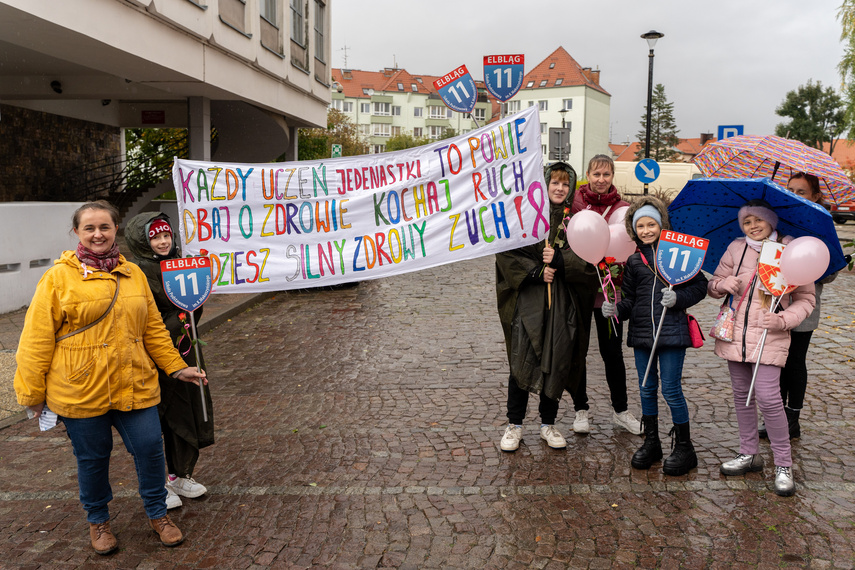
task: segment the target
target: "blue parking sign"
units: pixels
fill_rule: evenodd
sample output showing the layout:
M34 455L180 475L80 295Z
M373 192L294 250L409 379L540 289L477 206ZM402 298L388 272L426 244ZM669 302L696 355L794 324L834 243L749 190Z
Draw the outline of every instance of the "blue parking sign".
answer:
M669 284L673 286L688 281L698 273L701 269L709 243L707 239L679 233L669 230L662 230L660 237L656 260L658 271Z
M477 89L474 81L464 64L434 82L434 86L437 90L444 103L453 110L463 113L471 113L474 109L477 98Z
M496 55L484 56L484 79L486 88L491 95L501 102L505 102L512 98L519 90L522 84L524 76L524 54L516 55Z
M161 260L161 268L164 290L170 301L178 307L187 311L193 312L205 302L211 293L212 285L211 261L207 256Z

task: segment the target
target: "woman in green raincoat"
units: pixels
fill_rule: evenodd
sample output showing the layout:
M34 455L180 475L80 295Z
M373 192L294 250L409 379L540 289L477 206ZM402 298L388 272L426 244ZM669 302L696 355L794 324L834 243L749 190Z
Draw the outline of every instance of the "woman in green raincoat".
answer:
M594 266L579 258L566 243L563 220L569 216L575 192L576 174L570 165L558 161L546 170L547 193L550 201L550 231L547 241L505 252L496 255L498 313L504 333L510 369L507 409L509 423L500 442L501 450L511 452L517 449L522 438L522 425L530 392L540 395L541 437L552 448L566 448L566 441L554 424L563 390L574 391L584 374L594 300L599 283Z

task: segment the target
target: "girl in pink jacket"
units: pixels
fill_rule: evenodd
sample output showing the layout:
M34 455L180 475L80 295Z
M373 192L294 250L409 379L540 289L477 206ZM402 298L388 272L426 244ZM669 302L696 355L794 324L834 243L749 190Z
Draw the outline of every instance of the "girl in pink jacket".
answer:
M776 467L774 487L778 495L789 496L795 493L788 425L781 398L779 380L781 369L786 363L789 344L789 332L810 314L815 304L813 284L801 286L791 292L789 306L782 306L774 313L769 312L773 298L762 285L757 274L759 253L765 239L789 243L789 236L779 240L776 228L778 217L765 200L750 200L739 210L738 220L745 237L736 239L729 245L708 285L708 294L715 299L729 294L733 296L733 306L737 307L732 342L715 340L715 354L727 360L732 384L735 409L740 433L740 450L735 459L722 464L720 470L723 475L740 475L750 471L762 471L763 459L759 452L759 437L757 423L757 407L763 413ZM753 400L746 406L748 392L755 365L759 367L754 387ZM768 331L762 356L757 364L758 348L764 329Z

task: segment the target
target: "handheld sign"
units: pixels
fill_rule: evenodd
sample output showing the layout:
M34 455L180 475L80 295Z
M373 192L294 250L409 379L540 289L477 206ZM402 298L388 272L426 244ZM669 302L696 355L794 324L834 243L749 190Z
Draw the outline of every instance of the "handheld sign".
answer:
M172 259L161 261L162 278L165 292L170 301L180 308L191 312L202 306L211 293L212 287L211 260L207 257L191 257L185 258Z
M758 263L758 275L762 283L773 296L779 297L793 290L797 286L792 286L787 284L780 268L781 257L786 246L780 243L769 241L765 241L761 248Z
M524 76L524 54L516 55L496 55L484 56L483 62L484 70L485 85L488 92L501 102L505 102L512 98L519 90L522 84Z
M477 97L477 90L473 79L464 65L462 65L448 73L433 83L444 103L453 110L463 113L471 113L474 109Z
M195 351L197 366L197 371L201 371L201 357L198 344L198 339L193 311L202 306L209 296L212 289L212 283L211 262L209 256L198 257L180 258L161 261L161 271L164 290L170 301L178 307L189 312L191 331L191 343ZM208 422L204 382L199 382L203 416L203 421Z
M709 243L707 239L679 233L669 230L662 230L656 257L657 268L665 280L672 286L688 281L701 270Z

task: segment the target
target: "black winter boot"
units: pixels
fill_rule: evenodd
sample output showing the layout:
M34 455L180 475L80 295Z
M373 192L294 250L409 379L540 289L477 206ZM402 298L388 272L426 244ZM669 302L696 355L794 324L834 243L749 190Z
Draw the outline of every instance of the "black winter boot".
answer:
M672 453L663 461L663 471L666 475L677 476L686 474L692 469L696 468L698 463L694 448L690 439L690 424L688 422L681 424L675 424L671 431L672 441Z
M800 426L799 422L800 410L796 410L785 407L785 412L788 422L789 431L789 435L790 439L795 439L800 438Z
M632 458L631 463L632 467L638 469L649 469L653 463L661 460L663 456L661 445L658 432L658 416L655 415L651 416L643 415L641 419L642 430L645 436L645 439L642 445L635 453Z

